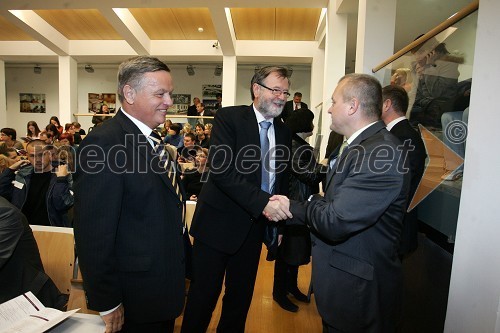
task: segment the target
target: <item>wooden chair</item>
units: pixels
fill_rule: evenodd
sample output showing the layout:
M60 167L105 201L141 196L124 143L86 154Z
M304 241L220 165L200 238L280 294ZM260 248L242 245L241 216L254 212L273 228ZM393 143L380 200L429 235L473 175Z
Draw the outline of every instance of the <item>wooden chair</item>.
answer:
M71 288L71 279L73 276L73 268L75 260L73 228L71 228L31 225L39 250L41 259L46 273L50 277L61 292L69 295Z
M87 309L86 299L83 289L83 281L78 269L77 261L75 257L73 228L54 227L48 226L31 225L35 239L36 239L44 269L46 273L50 277L61 292L69 295L67 310L77 309L80 308L80 313L97 314L97 312Z

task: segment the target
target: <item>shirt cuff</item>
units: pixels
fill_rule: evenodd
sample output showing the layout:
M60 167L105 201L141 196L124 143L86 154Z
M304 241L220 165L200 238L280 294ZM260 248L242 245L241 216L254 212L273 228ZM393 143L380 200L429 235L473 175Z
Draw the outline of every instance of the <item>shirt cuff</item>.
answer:
M111 313L121 306L123 304L121 303L112 309L107 311L99 312L99 313L101 317Z

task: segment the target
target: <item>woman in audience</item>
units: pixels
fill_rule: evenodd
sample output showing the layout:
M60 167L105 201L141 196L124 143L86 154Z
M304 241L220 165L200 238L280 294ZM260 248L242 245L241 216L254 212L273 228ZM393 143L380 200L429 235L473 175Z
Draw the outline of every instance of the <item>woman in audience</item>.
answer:
M2 128L0 131L0 141L2 141L7 147L12 148L19 150L23 149L23 145L22 142L18 141L17 138L16 130L12 128Z
M56 142L59 138L60 134L57 128L54 124L51 123L47 125L45 129L47 134L47 137L51 139L53 141L51 142Z
M181 135L180 134L181 130L181 126L179 124L175 123L169 126L168 133L164 140L164 143L169 144L178 148L183 146L183 139Z
M71 145L79 145L82 140L80 134L76 132L75 128L73 123L69 123L65 124L65 133L66 133L70 134L73 138L73 144Z
M205 131L205 137L209 140L210 140L211 134L212 129L213 125L212 123L207 123L206 125L205 123L205 128L204 133Z
M209 168L207 164L208 153L208 149L197 147L197 151L195 159L195 168L186 170L184 174L181 176L183 185L186 193L189 200L196 201L199 194L203 185L207 181L208 177Z
M169 133L170 126L172 125L172 121L170 119L166 119L163 126L162 130L161 130L160 134L162 137L166 137Z
M56 116L52 116L50 119L50 123L54 125L57 129L60 135L61 134L62 134L64 129L61 125L59 120Z
M80 135L80 136L85 135L86 135L86 134L85 130L81 128L81 124L77 122L73 122L74 127L75 129L75 133L81 134Z
M58 139L59 145L60 146L73 146L74 144L74 138L72 134L65 132L59 136L59 141Z
M29 139L39 139L40 132L41 132L36 122L34 121L29 121L27 124L27 133L26 137Z

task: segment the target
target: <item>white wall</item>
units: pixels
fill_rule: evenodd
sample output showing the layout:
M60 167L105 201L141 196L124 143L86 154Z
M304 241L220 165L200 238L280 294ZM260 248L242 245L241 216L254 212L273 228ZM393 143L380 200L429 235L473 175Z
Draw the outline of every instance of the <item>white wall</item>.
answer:
M7 114L7 124L1 124L2 127L10 127L15 128L19 136L23 136L26 131L26 123L31 120L36 121L40 128L45 127L52 115L58 116L59 112L58 97L59 99L58 72L57 67L44 67L41 74L33 74L33 67L18 67L8 66L6 70ZM71 114L88 112L88 93L115 93L117 89L117 72L118 66L110 66L102 67L94 66L95 73L88 73L82 68L78 68L78 110L71 110ZM214 66L210 65L195 65L195 76L189 76L186 71L185 66L175 65L170 67L174 82L174 93L191 94L191 98L196 97L202 98L202 84L222 84L222 76L213 76ZM19 93L46 93L46 102L47 112L43 114L29 113L19 113ZM249 88L254 69L247 66L238 66L236 97L236 105L250 105L251 101ZM290 91L292 95L299 90L303 95L303 101L310 106L310 96L311 72L310 67L295 68L291 78L292 84ZM80 116L76 120L81 123L83 129L87 130L92 125L90 116ZM117 99L117 108L121 105Z
M8 67L5 69L6 83L7 115L6 120L6 124L0 124L1 127L10 127L16 129L18 138L26 135L26 123L31 120L35 120L41 129L45 127L49 122L50 117L54 115L58 116L59 110L58 73L58 68L43 68L42 74L34 74L32 67L26 68L12 68ZM20 113L20 100L19 93L41 93L46 95L46 113Z

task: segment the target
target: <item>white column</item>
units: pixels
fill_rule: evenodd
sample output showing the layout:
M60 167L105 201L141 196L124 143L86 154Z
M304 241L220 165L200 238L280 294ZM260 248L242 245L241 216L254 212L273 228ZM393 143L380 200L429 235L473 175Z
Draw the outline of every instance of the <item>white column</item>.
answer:
M394 50L395 21L396 17L396 0L359 0L357 39L355 72L360 73L372 74L372 68L393 54ZM382 70L375 74L380 81L384 83L384 71Z
M333 91L341 77L345 75L347 35L348 14L336 14L336 5L334 0L330 0L327 9L327 26L325 48L325 59L322 100L323 104L322 123L322 133L324 136L320 152L320 156L324 156L326 149L327 142L330 132L331 118L327 111L331 104L331 98Z
M0 61L0 121L1 127L4 127L8 125L7 120L7 113L6 92L6 85L5 62L1 60Z
M318 48L313 58L311 69L310 105L310 109L314 112L315 116L314 121L314 130L313 135L309 142L315 149L317 144L316 141L317 133L320 131L324 138L329 136L329 130L324 131L322 125L327 120L323 120L323 114L326 113L324 98L323 97L323 89L325 73L325 50ZM323 145L323 151L326 147L326 139Z
M236 56L223 56L223 68L222 85L223 91L222 96L222 104L225 108L225 106L231 106L235 105L236 94L237 82L237 61Z
M500 50L500 26L498 19L500 4L499 0L481 0L478 15L473 70L473 84L470 103L470 111L464 173L459 212L445 327L445 332L463 333L476 332L500 332L500 209L499 200L500 178L497 173L500 160L495 139L500 119L498 109L498 75L500 68L498 57Z
M73 114L78 112L77 80L77 62L69 56L59 56L59 119L63 127L65 124L73 121Z

